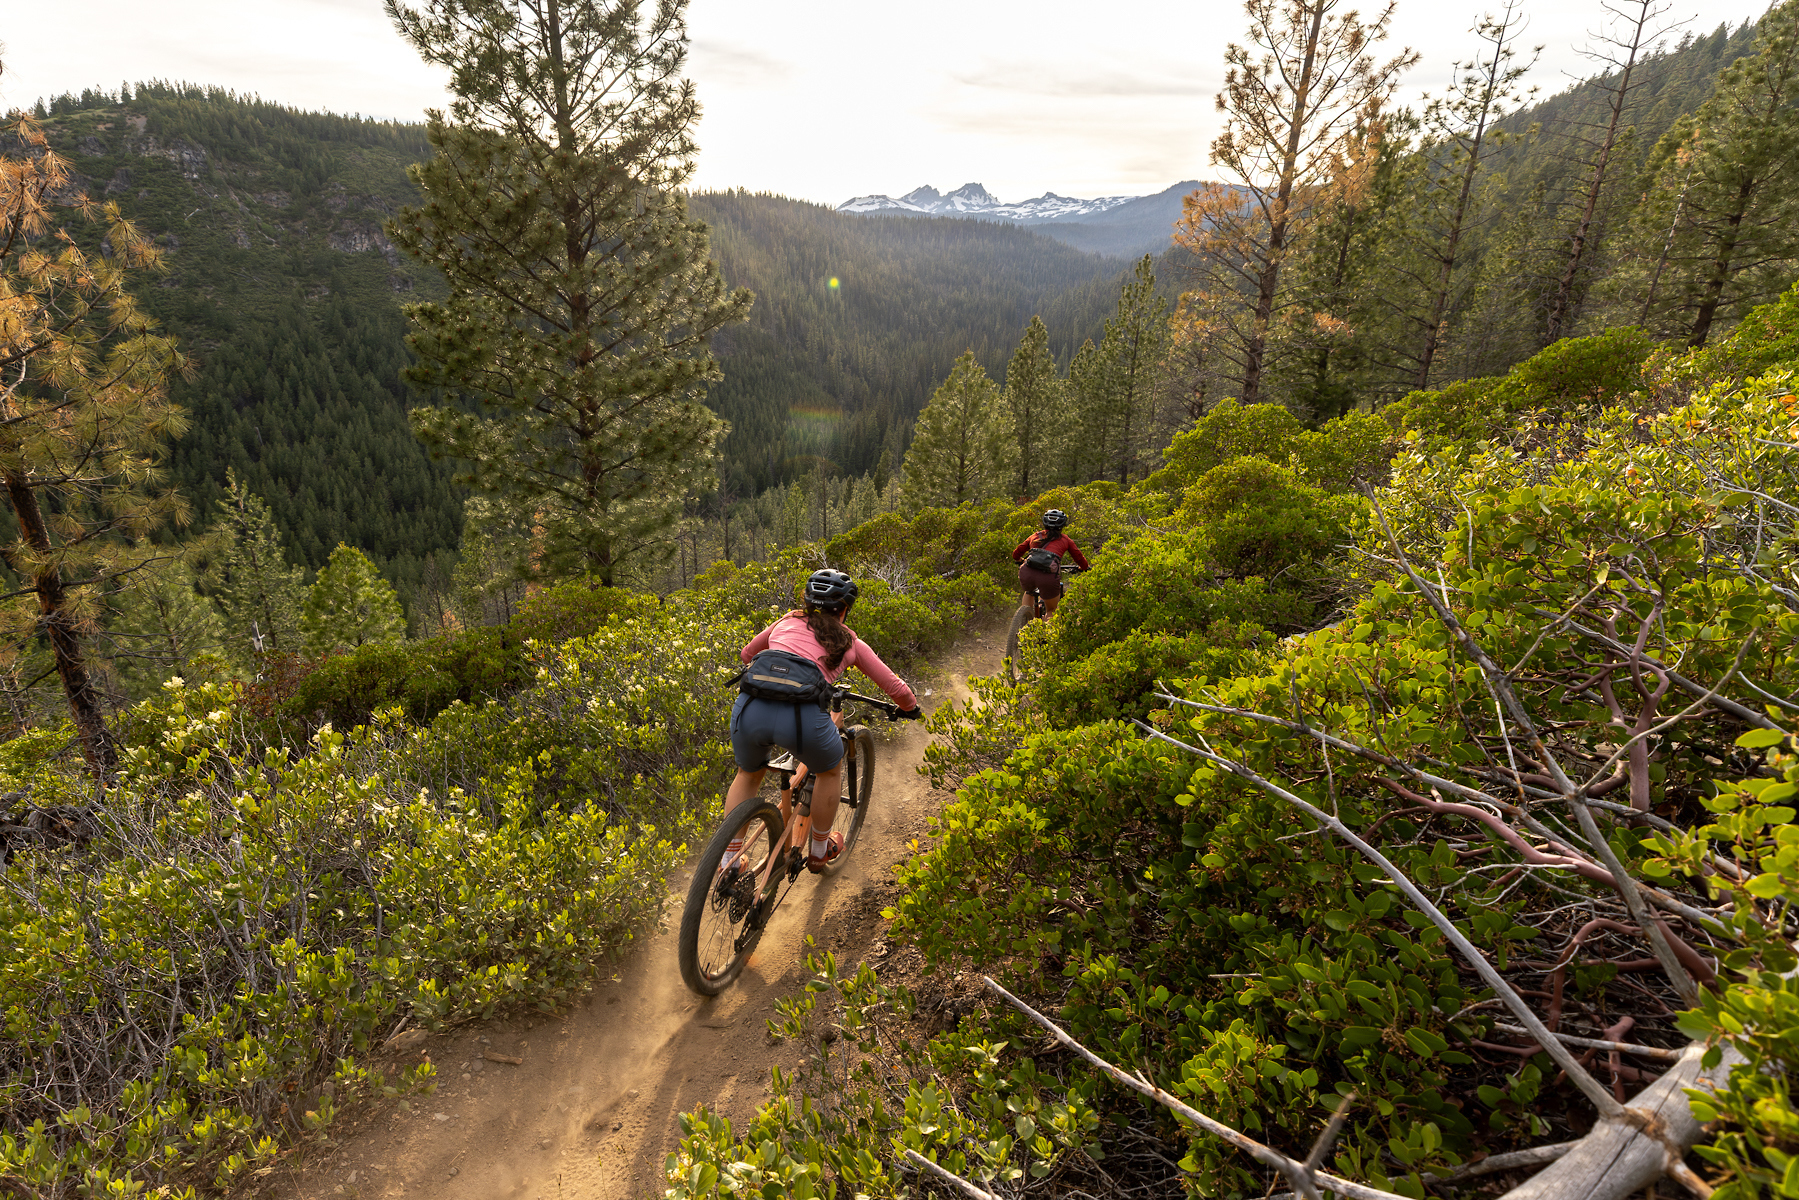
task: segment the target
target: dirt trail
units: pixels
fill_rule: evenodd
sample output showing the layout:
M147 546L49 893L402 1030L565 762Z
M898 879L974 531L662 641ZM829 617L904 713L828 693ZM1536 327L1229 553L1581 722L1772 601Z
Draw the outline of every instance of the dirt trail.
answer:
M388 1105L330 1149L311 1148L272 1190L285 1200L324 1200L328 1197L412 1197L438 1200L627 1200L661 1194L663 1161L680 1140L679 1116L703 1103L741 1129L768 1093L771 1066L795 1067L800 1048L768 1042L765 1023L778 999L795 993L806 976L802 942L806 931L851 964L861 959L880 935L894 864L906 857L908 840L922 836L942 800L915 771L927 739L920 723L886 727L877 745L876 802L852 859L836 879L796 882L737 983L721 996L705 1001L685 989L677 967L675 939L688 876L673 877L660 931L651 930L611 980L563 1015L473 1025L409 1051L403 1062L425 1052L438 1067L437 1093L412 1100L409 1112ZM966 700L968 674L991 674L1003 649L1005 626L972 626L933 673L914 680L928 712L948 699ZM483 1051L523 1059L520 1066L481 1059Z

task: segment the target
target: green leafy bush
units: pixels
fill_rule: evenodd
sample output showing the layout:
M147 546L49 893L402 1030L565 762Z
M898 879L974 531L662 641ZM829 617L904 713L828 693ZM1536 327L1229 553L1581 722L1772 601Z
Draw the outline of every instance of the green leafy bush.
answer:
M659 914L684 842L715 816L731 769L727 724L732 693L718 685L748 632L747 623L713 620L704 608L651 601L582 638L536 651L530 686L503 704L451 704L427 728L410 725L393 709L349 734L326 729L286 754L248 740L236 685L170 686L136 712L124 775L76 842L19 847L0 891L0 1064L0 1176L34 1195L226 1192L247 1185L292 1134L326 1128L344 1103L431 1086L430 1066L386 1077L363 1060L403 1020L429 1028L507 1008L565 1006ZM38 782L49 767L36 738L5 763L15 780Z
M1300 481L1291 470L1257 458L1238 458L1207 471L1185 494L1176 518L1198 532L1198 541L1208 561L1227 577L1237 580L1259 577L1271 581L1295 571L1302 571L1346 541L1348 520L1360 505L1356 498L1331 496Z
M1203 632L1184 636L1132 629L1123 639L1103 646L1071 664L1031 662L1035 694L1049 722L1059 729L1112 720L1142 717L1165 704L1149 697L1159 681L1234 674L1244 665L1246 654L1261 643L1264 633L1258 625L1214 621Z
M1303 625L1313 607L1301 598L1271 588L1261 580L1219 580L1211 566L1204 537L1187 531L1147 536L1133 543L1129 555L1108 555L1094 561L1093 570L1074 579L1054 618L1049 623L1048 661L1073 662L1136 631L1184 636L1200 632L1219 619L1286 631Z

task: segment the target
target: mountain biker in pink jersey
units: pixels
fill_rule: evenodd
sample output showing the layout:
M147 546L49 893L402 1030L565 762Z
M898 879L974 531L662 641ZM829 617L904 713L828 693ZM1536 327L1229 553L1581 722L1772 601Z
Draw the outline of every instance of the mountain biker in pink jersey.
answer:
M1060 574L1061 557L1068 554L1082 571L1089 569L1089 564L1079 547L1064 531L1069 523L1068 515L1060 509L1050 509L1042 515L1043 528L1030 536L1012 552L1013 561L1020 564L1018 575L1022 594L1020 602L1028 607L1031 603L1031 590L1034 586L1045 600L1046 615L1055 613L1064 589Z
M830 832L839 803L843 746L837 723L841 718L816 704L756 698L744 693L734 704L731 723L733 755L739 771L726 796L726 812L757 794L773 747L790 749L806 768L816 773L811 812L813 828L807 866L817 874L844 849L842 833ZM786 613L751 640L739 653L745 665L769 648L812 661L834 683L853 665L875 682L902 710L897 716L915 720L922 715L913 691L843 622L860 590L847 573L826 569L815 572L806 584L804 608ZM796 789L805 777L802 769L792 780ZM734 842L729 849L733 855L742 847Z

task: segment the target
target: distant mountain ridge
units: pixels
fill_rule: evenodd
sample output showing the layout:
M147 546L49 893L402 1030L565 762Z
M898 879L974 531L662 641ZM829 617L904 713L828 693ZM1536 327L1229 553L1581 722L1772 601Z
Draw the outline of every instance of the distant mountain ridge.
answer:
M928 184L896 198L885 194L860 195L838 206L837 211L852 215L879 216L944 217L1008 222L1025 225L1064 243L1089 252L1125 257L1166 249L1175 223L1181 216L1181 198L1201 185L1196 181L1186 181L1149 196L1111 196L1085 200L1047 192L1040 197L1008 204L999 200L980 183L968 183L944 195Z
M897 198L881 194L857 197L838 206L838 211L863 215L875 213L908 213L922 215L965 216L987 216L1012 220L1027 224L1092 216L1130 202L1138 197L1116 196L1087 200L1062 196L1048 191L1041 197L1012 204L1004 204L980 183L969 183L944 196L928 184Z

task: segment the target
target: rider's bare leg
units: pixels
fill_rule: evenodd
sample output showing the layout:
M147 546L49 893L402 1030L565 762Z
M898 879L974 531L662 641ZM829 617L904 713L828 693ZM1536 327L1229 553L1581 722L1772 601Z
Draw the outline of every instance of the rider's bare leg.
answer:
M813 792L811 807L811 820L813 831L826 832L830 830L839 806L842 771L842 761L828 771L819 772Z
M1045 596L1046 616L1053 615L1059 604L1061 596Z
M755 796L758 792L766 771L765 769L750 771L740 769L727 791L725 807L728 813L744 801Z

